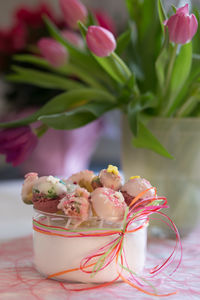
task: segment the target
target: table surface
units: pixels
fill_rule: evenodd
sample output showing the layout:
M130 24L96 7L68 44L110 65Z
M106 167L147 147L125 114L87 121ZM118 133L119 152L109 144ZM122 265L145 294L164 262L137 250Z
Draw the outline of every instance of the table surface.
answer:
M21 182L15 181L0 184L0 283L0 300L19 300L23 299L34 300L48 300L103 299L135 299L139 300L148 299L162 299L159 297L148 296L124 283L118 283L99 289L79 292L69 291L69 289L87 287L87 285L62 283L49 279L45 279L34 269L32 248L31 223L32 208L22 204L19 198ZM170 270L165 270L156 277L153 281L160 293L164 293L178 291L178 293L166 298L173 300L185 300L200 299L200 228L196 228L188 237L182 240L183 252L183 259L180 267L173 276L169 276ZM155 266L170 254L173 249L175 241L167 239L150 238L148 242L147 268ZM174 266L178 260L178 255L174 262ZM148 277L147 270L144 278Z

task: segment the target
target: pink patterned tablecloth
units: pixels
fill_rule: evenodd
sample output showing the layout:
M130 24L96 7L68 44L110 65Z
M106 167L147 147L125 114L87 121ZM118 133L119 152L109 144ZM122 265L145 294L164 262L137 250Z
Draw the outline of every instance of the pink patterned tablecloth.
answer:
M110 286L95 290L76 292L68 291L69 287L86 286L82 284L65 284L52 280L42 278L34 268L32 258L32 237L27 237L9 241L0 245L0 300L19 300L23 299L32 300L72 300L79 299L83 300L114 299L135 299L139 300L148 299L157 299L161 298L146 295L138 291L124 283L116 283ZM165 272L158 275L159 291L163 293L178 290L178 294L166 298L173 300L179 299L184 300L200 299L200 228L197 228L190 236L182 240L183 252L183 258L181 266L175 274L171 277ZM161 260L169 255L174 245L175 240L159 239L154 238L149 240L148 247L147 264L152 266L158 264Z

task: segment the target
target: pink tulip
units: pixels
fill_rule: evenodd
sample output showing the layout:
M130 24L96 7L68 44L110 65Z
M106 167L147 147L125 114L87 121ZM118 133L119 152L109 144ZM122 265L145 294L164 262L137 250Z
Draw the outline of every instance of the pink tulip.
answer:
M70 30L63 30L61 33L64 38L70 43L75 46L79 48L83 48L84 45L83 40L80 35L75 32L74 32Z
M80 21L84 23L86 21L88 13L86 7L78 0L59 0L60 2L60 6L62 10L64 17L65 17L65 21L70 28L74 29L78 28L78 26L77 22Z
M29 126L23 126L25 127L14 128L1 130L0 133L0 154L6 155L6 162L12 163L14 167L22 163L32 152L36 146L38 140L35 134L34 134Z
M197 32L198 24L197 20L194 14L189 15L189 7L187 3L186 5L178 9L177 9L176 13L169 18L169 19L164 22L164 25L168 27L170 41L171 41L177 44L185 44L191 41L196 32Z
M38 45L40 51L43 57L54 67L60 67L64 65L67 61L68 57L68 53L65 47L53 39L51 38L43 38L39 40Z
M116 47L116 41L112 33L104 28L99 26L89 26L88 29L86 37L86 39L88 47L96 56L103 57L109 56L115 49Z

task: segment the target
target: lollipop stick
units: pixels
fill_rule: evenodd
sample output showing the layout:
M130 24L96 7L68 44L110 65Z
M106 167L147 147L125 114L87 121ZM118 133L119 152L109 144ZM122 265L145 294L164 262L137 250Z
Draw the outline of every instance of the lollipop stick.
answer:
M68 218L67 222L65 226L65 228L68 228L71 222L71 218Z
M104 220L102 218L99 223L99 228L103 228L103 226Z
M48 215L47 217L47 225L50 226L51 224L51 219Z

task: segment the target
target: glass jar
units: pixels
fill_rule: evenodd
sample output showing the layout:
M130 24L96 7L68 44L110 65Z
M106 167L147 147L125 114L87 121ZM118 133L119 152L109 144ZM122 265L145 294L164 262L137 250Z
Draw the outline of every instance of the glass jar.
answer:
M58 273L53 279L75 282L92 283L99 283L108 282L114 280L118 275L117 271L116 259L110 262L106 268L98 272L93 276L79 269L71 272L65 272L65 271L79 268L82 260L90 255L97 253L100 248L107 245L117 238L119 234L104 236L97 236L69 237L49 234L45 234L46 229L53 227L57 229L56 233L61 232L58 230L68 229L72 231L88 233L93 231L98 232L104 232L118 229L122 230L122 222L107 222L97 217L93 217L76 228L77 219L68 217L63 215L52 214L36 211L36 214L33 219L34 227L37 222L42 229L41 231L34 228L34 264L39 273L40 273L46 277ZM134 232L125 234L123 247L127 264L130 269L136 273L140 273L143 269L145 262L147 234L147 224L144 220L132 223L129 227L129 231L141 225L141 229ZM90 263L94 263L93 259Z

